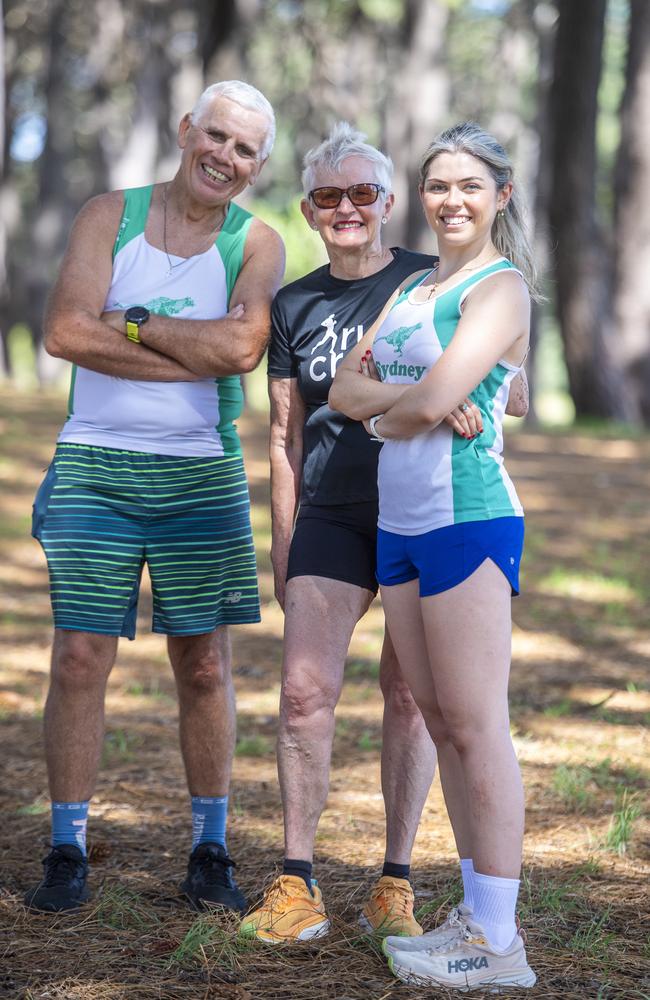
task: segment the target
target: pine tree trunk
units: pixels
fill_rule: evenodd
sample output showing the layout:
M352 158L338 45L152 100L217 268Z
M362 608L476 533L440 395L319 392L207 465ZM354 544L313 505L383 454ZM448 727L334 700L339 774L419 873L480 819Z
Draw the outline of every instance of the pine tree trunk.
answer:
M395 164L395 208L388 226L390 243L435 253L430 231L424 218L418 192L419 176L418 169L419 161L432 139L448 122L449 100L449 85L445 52L446 28L449 14L447 6L432 0L406 0L402 31L393 65L393 88L386 113L385 140L382 147L388 150Z
M596 141L597 95L600 78L606 7L606 0L565 0L560 5L555 50L555 69L550 98L552 139L549 217L552 249L554 253L557 305L571 392L578 416L595 416L604 418L633 419L635 411L629 406L623 378L612 349L613 325L611 302L611 253L596 217Z
M647 0L631 0L625 89L621 109L621 139L617 158L615 191L616 195L614 231L617 243L615 310L617 340L627 381L627 388L631 405L646 425L650 425L650 205L648 198L650 187L650 147L647 131L650 120L650 5Z

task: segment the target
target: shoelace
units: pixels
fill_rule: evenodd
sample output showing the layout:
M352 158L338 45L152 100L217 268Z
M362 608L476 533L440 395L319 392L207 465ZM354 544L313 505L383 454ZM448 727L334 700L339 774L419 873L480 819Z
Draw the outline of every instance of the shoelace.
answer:
M274 917L282 916L276 912L282 909L283 904L289 901L291 897L280 876L271 885L258 912L267 915L268 919L272 922Z
M207 880L215 884L225 886L230 888L232 879L229 869L237 867L235 862L227 856L220 857L210 852L206 853L198 857L196 861L198 867Z
M436 947L425 949L429 953L442 953L454 950L458 945L459 939L465 941L471 939L472 935L466 923L462 918L456 908L452 908L446 920L450 930L457 932L447 942Z
M409 916L411 900L409 888L400 886L393 886L382 889L381 895L387 903L393 903L392 908L398 910L399 914L403 916Z
M73 878L78 877L77 870L79 866L79 862L73 859L66 857L58 852L55 856L49 855L44 860L47 866L43 884L46 887L54 887L67 884Z

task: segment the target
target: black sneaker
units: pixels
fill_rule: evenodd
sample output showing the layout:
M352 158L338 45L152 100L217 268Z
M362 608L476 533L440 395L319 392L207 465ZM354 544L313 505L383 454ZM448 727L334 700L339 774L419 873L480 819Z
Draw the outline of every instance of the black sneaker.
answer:
M32 909L49 912L55 912L74 909L90 898L90 892L86 885L88 862L78 847L71 844L64 844L52 848L51 852L43 860L44 878L36 887L28 891L24 897L25 905Z
M244 913L248 910L247 900L232 878L232 868L236 867L223 845L207 842L199 844L192 852L189 861L187 875L180 888L196 909L205 909L207 904L217 904Z

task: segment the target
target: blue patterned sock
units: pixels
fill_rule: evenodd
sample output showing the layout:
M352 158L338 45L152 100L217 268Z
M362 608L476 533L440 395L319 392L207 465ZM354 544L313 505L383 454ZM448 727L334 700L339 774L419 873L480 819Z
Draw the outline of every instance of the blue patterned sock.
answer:
M52 846L55 847L63 844L76 845L86 856L86 832L89 801L79 802L53 802L51 804L52 826Z
M226 826L228 806L228 795L215 797L201 796L192 796L191 800L192 814L192 851L198 844L209 842L220 844L226 847Z

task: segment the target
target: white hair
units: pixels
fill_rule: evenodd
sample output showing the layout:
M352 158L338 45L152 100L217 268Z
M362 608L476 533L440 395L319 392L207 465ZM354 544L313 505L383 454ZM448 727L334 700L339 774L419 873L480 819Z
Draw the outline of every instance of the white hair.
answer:
M308 151L304 157L302 179L305 196L313 189L316 175L320 169L339 172L344 161L351 156L359 156L369 161L373 166L375 176L388 195L392 190L393 163L389 157L365 141L367 136L352 127L348 122L340 121L333 125L328 137L317 147Z
M191 112L191 120L193 124L197 124L207 109L217 97L224 97L250 110L263 114L268 119L268 127L263 145L259 156L263 160L269 156L274 144L276 129L275 116L272 106L265 96L253 86L242 81L231 80L216 83L208 86L200 96Z

